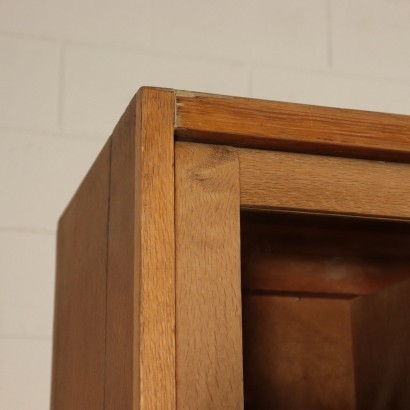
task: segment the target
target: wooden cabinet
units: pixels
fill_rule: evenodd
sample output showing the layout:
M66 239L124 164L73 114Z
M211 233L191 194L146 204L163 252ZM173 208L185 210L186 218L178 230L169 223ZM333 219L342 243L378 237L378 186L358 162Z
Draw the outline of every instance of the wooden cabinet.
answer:
M52 389L52 409L74 409L362 409L410 409L410 117L203 94L143 87L130 103L111 136L59 221Z

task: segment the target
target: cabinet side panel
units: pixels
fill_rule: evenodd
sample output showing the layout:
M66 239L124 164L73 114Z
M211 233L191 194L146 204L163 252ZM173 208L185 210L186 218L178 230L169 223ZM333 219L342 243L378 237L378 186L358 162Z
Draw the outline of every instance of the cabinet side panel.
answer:
M239 167L237 155L228 148L220 146L208 146L204 144L176 143L176 212L176 315L177 409L243 409L242 333L241 326L240 250L240 222Z
M106 311L107 228L108 224L110 155L111 142L108 141L70 203L59 222L57 252L57 267L55 301L52 391L51 408L55 410L74 409L102 409L104 400L105 331Z
M135 157L136 143L135 139L136 119L136 98L134 97L114 130L112 137L111 183L109 237L107 284L107 339L106 362L106 377L105 384L106 394L105 409L120 409L129 410L133 409L133 383L138 389L139 383L139 368L134 369L134 359L138 362L138 349L133 350L134 336L138 341L138 332L139 326L138 315L134 315L134 304L138 307L138 298L139 292L134 290L135 252L135 222L136 218L135 203Z

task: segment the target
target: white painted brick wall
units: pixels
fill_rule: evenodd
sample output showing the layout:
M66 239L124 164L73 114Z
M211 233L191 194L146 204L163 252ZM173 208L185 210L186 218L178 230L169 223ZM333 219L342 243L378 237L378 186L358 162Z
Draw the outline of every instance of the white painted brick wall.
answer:
M50 398L51 350L52 344L50 338L14 338L2 337L0 340L0 408L6 410L45 410L49 408Z
M90 165L97 155L102 144L95 141L72 139L61 137L20 135L5 131L0 131L0 226L4 229L25 229L49 232L55 232L58 218L85 174Z
M0 5L0 29L9 33L22 33L42 37L68 41L89 42L97 42L120 45L126 44L141 47L149 47L151 41L152 23L151 0L40 0L1 0Z
M333 40L333 53L335 69L346 72L363 74L367 76L406 81L410 81L410 2L406 0L334 0L331 12Z
M26 130L36 129L45 130L55 130L57 126L59 103L60 64L60 45L53 41L45 41L24 37L1 35L0 41L0 126Z
M29 232L24 230L2 230L0 234L0 247L2 254L0 261L0 337L15 338L28 338L32 337L41 338L50 338L53 314L52 305L54 294L54 276L53 272L55 265L55 236L50 233L41 233L34 231Z
M2 0L0 4L0 409L44 409L48 407L50 386L51 327L55 250L55 231L57 219L96 156L134 92L142 85L149 85L289 101L410 114L410 0L261 0L254 2L243 0L210 1L188 0Z
M137 89L144 85L154 85L164 87L184 89L193 89L198 88L202 91L217 93L243 95L247 93L248 70L241 64L233 62L216 62L203 59L171 56L153 53L147 54L140 53L133 50L107 47L71 46L65 50L65 67L63 84L64 102L63 125L65 131L76 134L82 133L99 136L105 140L114 127L120 116Z
M255 68L252 73L251 80L251 96L261 98L292 102L357 109L380 111L404 114L410 114L410 81L408 84L362 76L328 72L319 72L315 71L268 68Z
M283 1L261 0L257 1L219 0L197 1L187 0L154 0L154 12L156 17L153 21L153 50L193 56L250 62L266 62L274 64L321 68L325 68L327 63L327 20L326 0L291 0Z

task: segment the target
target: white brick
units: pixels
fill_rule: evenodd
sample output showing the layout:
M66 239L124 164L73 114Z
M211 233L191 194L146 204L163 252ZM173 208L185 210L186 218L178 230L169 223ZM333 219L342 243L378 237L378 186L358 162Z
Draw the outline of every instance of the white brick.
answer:
M341 75L307 71L268 69L255 69L252 76L252 97L276 100L337 107L406 114L410 114L410 86L381 80L376 80L358 77L350 77Z
M14 232L0 231L0 336L15 337L51 337L52 333L55 264L55 236L51 234L43 234L24 232Z
M7 36L0 36L0 124L25 129L30 128L55 129L57 125L59 82L59 46L53 42L37 41L25 38L18 38Z
M301 67L325 67L327 63L327 45L326 0L290 0L286 1L272 0L263 0L254 2L245 0L228 0L224 1L214 0L203 1L197 0L155 0L153 43L158 50L170 51L188 55L246 61L270 62Z
M102 147L102 142L46 137L36 137L27 135L11 134L0 130L0 228L23 228L55 230L58 218Z
M64 127L69 132L79 133L98 134L104 139L109 135L134 94L140 86L147 85L174 88L188 89L200 91L231 94L246 94L248 80L246 70L236 64L211 63L183 58L177 58L143 55L130 51L102 48L70 47L66 57L65 76Z
M11 410L43 410L50 408L51 343L49 340L40 340L0 339L0 409Z
M332 5L333 58L335 68L346 72L357 73L394 79L410 79L410 1L356 0L333 0Z
M67 40L106 42L147 46L150 42L151 22L151 13L150 0L119 0L115 1L107 0L17 0L1 0L0 5L0 25L3 31L32 34Z

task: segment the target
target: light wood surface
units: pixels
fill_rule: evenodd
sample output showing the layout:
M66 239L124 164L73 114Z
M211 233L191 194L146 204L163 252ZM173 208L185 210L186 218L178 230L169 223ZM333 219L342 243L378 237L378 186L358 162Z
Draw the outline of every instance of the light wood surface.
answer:
M243 312L245 397L247 409L278 409L335 410L355 408L353 364L350 323L350 301L341 299L329 299L277 296L243 295Z
M398 115L288 103L181 91L177 91L176 135L180 139L215 144L242 146L253 148L276 149L297 152L307 152L334 155L355 156L376 159L406 161L410 161L410 116Z
M172 92L158 89L142 88L131 103L113 134L109 239L107 306L107 336L106 409L132 409L175 408L175 280L174 223L174 149L173 132L174 96Z
M241 207L253 209L289 210L301 212L342 214L377 218L410 218L410 164L381 162L347 158L328 157L315 155L236 148L240 163Z
M356 299L352 302L352 320L357 406L357 410L378 409L388 409L405 410L410 408L410 307L409 303L410 295L410 279L383 290L373 295L364 296Z
M239 226L240 218L238 161L236 153L224 147L215 147L198 144L176 143L176 294L177 400L177 409L243 409L240 261Z
M107 257L107 228L109 208L110 161L111 141L108 141L60 219L58 229L57 266L55 300L52 387L51 410L65 410L82 409L99 410L104 407L105 345L106 329L106 279Z
M174 205L174 93L150 88L139 91L140 99L137 112L141 122L137 132L137 150L136 157L137 165L136 176L137 180L136 195L137 201L136 212L139 218L137 222L137 244L140 248L136 259L139 278L140 306L140 358L140 409L164 408L171 409L175 408L176 393L175 378L175 238Z

